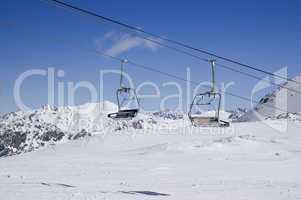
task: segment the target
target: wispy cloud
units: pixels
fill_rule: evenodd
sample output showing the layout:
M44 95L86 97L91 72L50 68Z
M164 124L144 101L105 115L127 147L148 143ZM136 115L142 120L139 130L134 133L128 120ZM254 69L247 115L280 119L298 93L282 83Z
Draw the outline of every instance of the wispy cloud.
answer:
M140 48L149 49L153 51L157 50L160 46L150 41L148 41L138 37L132 36L128 34L119 34L115 32L107 32L102 38L97 41L98 46L104 46L105 43L110 42L110 47L105 49L105 53L110 54L108 55L116 56L135 48Z

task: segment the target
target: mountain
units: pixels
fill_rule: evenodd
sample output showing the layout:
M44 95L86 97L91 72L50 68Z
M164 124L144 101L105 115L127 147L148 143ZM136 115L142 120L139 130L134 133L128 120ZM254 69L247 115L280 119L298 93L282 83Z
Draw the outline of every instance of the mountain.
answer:
M231 114L227 117L232 121L237 121L239 119L249 111L245 108L238 108L235 110L226 111Z
M290 81L284 84L276 90L269 94L265 95L255 107L254 109L250 110L245 114L239 118L239 121L254 121L266 119L271 118L273 119L278 118L282 118L286 116L291 118L301 112L301 94L295 91L301 91L301 84L298 83L299 82L301 83L301 74L293 79L295 82ZM289 88L290 90L285 89Z
M141 129L145 130L154 129L160 127L166 127L173 128L188 123L188 121L183 113L170 111L165 111L150 113L141 113L135 118L131 120L116 121L108 118L107 113L116 112L118 106L110 102L106 101L105 102L95 103L88 103L83 105L77 106L58 107L46 105L39 109L26 112L21 111L9 113L0 118L0 157L3 156L17 154L32 151L39 148L67 142L68 141L97 134L104 135L108 133L115 132L126 129Z

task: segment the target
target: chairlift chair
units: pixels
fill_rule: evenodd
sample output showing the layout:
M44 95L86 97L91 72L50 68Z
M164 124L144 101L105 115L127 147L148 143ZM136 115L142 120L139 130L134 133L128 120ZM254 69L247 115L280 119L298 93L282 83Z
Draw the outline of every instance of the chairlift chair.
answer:
M121 63L120 85L120 88L117 89L116 94L117 102L118 106L118 110L117 112L108 114L108 117L114 119L131 119L137 116L137 115L139 111L139 100L136 93L135 89L129 87L125 87L123 84L123 66L126 62L127 64L127 60L122 60ZM128 106L132 103L133 105L134 103L134 107L129 108Z
M221 93L215 91L215 71L214 69L215 65L215 61L213 60L209 60L212 70L212 83L211 90L206 92L196 94L194 97L189 109L188 116L193 126L202 127L226 127L230 126L230 123L222 120L220 118L221 96L222 97ZM209 112L214 113L210 115L209 116Z

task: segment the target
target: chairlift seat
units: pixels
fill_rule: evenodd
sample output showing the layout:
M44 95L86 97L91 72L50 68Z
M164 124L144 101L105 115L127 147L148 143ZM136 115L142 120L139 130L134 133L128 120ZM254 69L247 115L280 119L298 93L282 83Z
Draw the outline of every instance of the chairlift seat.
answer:
M119 110L118 112L114 113L112 113L108 114L108 117L114 119L131 119L137 116L137 114L139 111L139 109L126 109L124 110Z
M208 92L202 93L197 94L194 98L191 104L189 113L188 114L190 120L193 126L200 127L229 127L231 123L221 120L220 121L219 111L220 113L221 94L217 92L213 92L209 91ZM200 108L205 107L208 106L212 106L215 113L215 116L207 116L197 115L193 114L193 107L197 107ZM204 97L213 97L210 99L204 99ZM213 106L214 105L214 101L216 101L216 107Z
M198 116L194 116L189 118L193 126L200 127L229 127L230 123L222 120L220 120L216 117L208 117Z
M195 117L190 117L190 119L193 125L196 126L216 126L217 123L218 125L218 118L214 117L207 117L193 116Z

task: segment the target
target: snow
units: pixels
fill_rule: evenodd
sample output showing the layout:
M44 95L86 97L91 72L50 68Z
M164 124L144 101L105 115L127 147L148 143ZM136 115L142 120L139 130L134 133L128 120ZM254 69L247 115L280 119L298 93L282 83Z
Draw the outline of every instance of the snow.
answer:
M301 199L301 175L299 171L301 163L301 148L300 121L289 121L288 129L285 133L281 133L265 124L280 123L286 123L282 118L277 120L268 120L264 123L255 122L235 123L229 128L224 129L216 128L211 129L186 127L181 129L177 123L169 130L163 129L159 130L124 129L104 135L98 134L67 143L45 148L33 152L0 158L0 195L6 199L128 199L268 199Z

